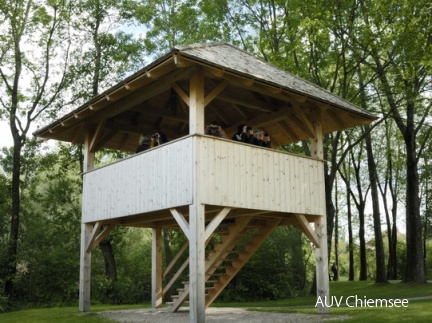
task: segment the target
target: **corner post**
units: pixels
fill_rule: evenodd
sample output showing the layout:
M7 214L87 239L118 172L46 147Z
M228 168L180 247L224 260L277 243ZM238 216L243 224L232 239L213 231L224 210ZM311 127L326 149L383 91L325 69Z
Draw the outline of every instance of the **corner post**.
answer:
M324 212L323 216L315 218L315 231L318 237L320 248L316 248L315 255L316 253L316 276L318 307L317 305L318 313L322 314L329 313L329 308L325 305L327 300L329 300L329 285L328 262L327 230L327 218L325 204L325 189L323 189L324 194L320 197L322 201ZM311 154L313 158L324 159L323 146L323 142L322 125L321 120L315 120L314 127L315 137L311 139ZM324 185L325 178L322 179Z
M91 276L91 251L87 251L87 247L91 237L92 225L84 223L82 218L81 229L81 236L80 259L80 271L79 294L79 307L80 311L89 311L91 302L90 286ZM84 149L84 167L83 171L84 173L94 168L94 163L95 153L90 151L91 133L87 132L85 140Z
M200 192L201 176L199 155L199 136L193 137L193 155L193 203L189 207L189 289L190 311L190 322L197 323L201 323L205 322L205 207L201 201ZM204 75L203 70L198 68L192 77L190 83L190 134L202 134L204 131Z
M152 299L152 307L155 308L159 307L162 303L163 299L162 288L162 231L160 227L152 228L152 291L151 295Z

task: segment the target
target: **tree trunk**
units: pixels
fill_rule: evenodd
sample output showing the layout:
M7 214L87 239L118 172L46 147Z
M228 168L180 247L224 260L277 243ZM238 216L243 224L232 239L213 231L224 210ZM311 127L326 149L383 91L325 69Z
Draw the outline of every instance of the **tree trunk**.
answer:
M415 142L414 133L408 130L407 129L405 138L407 159L406 166L407 176L406 199L406 219L407 233L406 237L407 245L406 271L404 281L407 282L413 282L418 284L422 284L426 283L424 268L422 232L423 231L420 213L419 180L417 160L415 150Z
M387 78L387 75L378 52L375 46L372 50L372 54L376 65L375 70L383 86L384 92L390 107L391 113L405 141L406 157L406 242L407 249L406 258L406 267L404 281L420 284L426 283L423 258L422 227L420 212L419 181L418 164L416 149L416 134L418 131L417 127L422 125L416 124L415 117L416 111L414 102L416 98L418 85L418 79L410 80L405 80L404 88L407 100L406 113L406 118L402 118L400 111L400 107L394 96L394 92Z
M332 198L332 190L335 176L336 172L335 168L337 168L337 164L332 162L332 169L329 174L329 168L326 161L324 165L325 175L325 196L326 202L327 224L327 237L328 257L328 261L330 260L331 252L331 247L334 225L335 209ZM324 159L326 159L327 152L325 151L328 149L324 149L325 153ZM335 154L337 152L332 152Z
M349 275L348 280L350 281L354 281L354 246L353 239L352 220L351 203L351 199L349 189L347 189L347 206L348 228L348 238L349 260ZM348 184L346 185L349 185L349 181Z
M388 283L385 272L384 250L381 227L381 221L379 204L378 183L377 185L376 165L373 154L372 144L369 127L365 125L366 133L366 146L368 165L369 175L371 186L372 203L374 228L375 242L376 275L375 283Z
M115 259L112 246L111 241L109 237L106 237L101 241L99 245L104 259L105 269L105 274L107 278L113 282L117 280L117 272Z
M12 199L11 214L10 233L4 267L4 291L7 297L13 297L14 285L14 281L17 270L17 257L19 233L20 213L20 185L21 163L21 158L22 142L17 130L13 127L12 132L14 140L13 155L13 162L11 193Z
M339 223L338 218L339 212L338 205L337 200L338 202L337 195L338 192L337 187L337 182L335 182L335 211L336 209L335 216L335 222L334 229L335 233L334 238L334 243L335 263L338 270L335 273L337 274L334 274L333 279L335 281L339 280L339 272L340 274L339 265L339 245L338 232L339 234L338 225Z
M398 279L397 264L397 225L396 221L397 213L397 191L396 193L397 184L393 185L394 178L395 174L393 164L393 160L396 156L392 155L392 138L390 132L390 124L385 120L386 138L386 154L387 162L386 179L385 188L382 190L380 185L382 200L383 201L386 214L388 245L389 255L387 269L387 279L392 280ZM391 212L390 212L387 200L389 191L391 198Z
M362 281L367 280L367 262L366 251L365 230L365 220L364 207L362 207L362 208L359 212L359 226L360 256L360 271L359 280Z

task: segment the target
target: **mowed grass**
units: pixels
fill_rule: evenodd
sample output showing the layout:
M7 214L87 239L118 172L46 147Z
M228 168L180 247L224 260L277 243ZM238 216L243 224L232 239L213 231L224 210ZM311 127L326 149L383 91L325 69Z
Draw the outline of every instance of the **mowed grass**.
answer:
M333 306L330 310L331 317L340 316L348 317L343 322L377 322L381 323L410 321L417 322L432 322L432 284L420 285L407 284L396 282L386 285L377 285L370 281L362 282L354 282L340 281L338 282L330 282L330 292L332 296L345 299L350 296L356 296L361 299L408 299L408 307L351 307L343 306L339 307ZM149 304L117 306L102 305L92 306L90 313L81 313L77 307L64 307L32 309L0 314L0 323L42 323L46 322L79 323L98 323L107 322L107 319L99 317L95 312L107 310L119 310L143 308L149 308ZM211 306L220 307L244 307L255 310L270 312L317 314L315 306L317 301L316 297L306 296L289 299L273 301L230 303L215 303Z
M337 307L335 303L330 309L330 316L343 316L348 318L343 319L344 322L377 322L381 323L410 321L415 322L432 322L432 284L420 285L402 283L398 281L393 281L385 285L376 284L370 281L355 282L341 281L336 282L330 282L330 294L340 300L341 296L343 306ZM309 314L317 314L317 310L315 306L317 302L317 298L312 296L307 296L289 299L273 301L252 302L242 303L217 303L212 306L248 307L250 309L269 312L300 313ZM357 296L358 299L408 299L407 307L358 307L349 307L345 305L345 299L350 296ZM334 320L328 320L329 323Z
M150 304L142 304L138 305L102 305L92 306L91 311L84 313L79 311L78 307L65 307L45 308L29 309L0 314L0 322L3 323L67 323L100 323L109 322L108 320L97 315L96 312L110 310L117 310L138 309L150 307Z

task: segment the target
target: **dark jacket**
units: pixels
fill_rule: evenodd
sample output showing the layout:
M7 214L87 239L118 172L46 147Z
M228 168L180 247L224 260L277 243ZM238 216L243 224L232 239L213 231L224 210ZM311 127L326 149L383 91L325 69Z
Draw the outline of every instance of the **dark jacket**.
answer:
M232 140L245 143L253 144L255 143L255 139L252 134L248 136L246 133L242 132L240 134L238 133L234 134L234 135L232 138Z
M254 143L253 144L257 146L263 147L270 148L272 147L271 142L272 141L268 141L266 142L260 139L252 138L254 139Z

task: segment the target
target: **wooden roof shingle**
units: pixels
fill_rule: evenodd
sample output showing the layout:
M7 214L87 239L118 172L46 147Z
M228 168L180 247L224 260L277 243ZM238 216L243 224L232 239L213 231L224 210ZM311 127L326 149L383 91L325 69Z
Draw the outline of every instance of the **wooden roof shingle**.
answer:
M231 137L238 124L243 123L264 129L270 133L275 144L281 145L311 137L310 123L315 118L321 118L324 134L362 124L368 124L376 118L368 112L320 87L264 61L227 43L212 43L176 46L168 53L150 64L54 122L36 131L34 135L46 139L53 139L82 144L89 128L100 133L95 148L108 148L133 152L136 147L139 136L142 132L164 131L170 139L188 134L188 108L183 97L188 95L190 76L199 68L205 72L205 94L217 93L205 109L206 124L217 119Z

